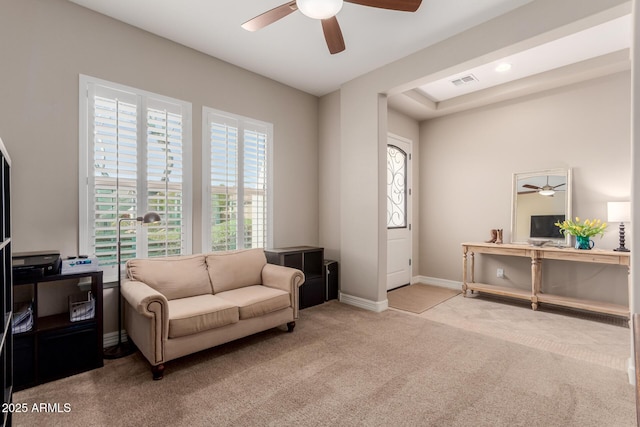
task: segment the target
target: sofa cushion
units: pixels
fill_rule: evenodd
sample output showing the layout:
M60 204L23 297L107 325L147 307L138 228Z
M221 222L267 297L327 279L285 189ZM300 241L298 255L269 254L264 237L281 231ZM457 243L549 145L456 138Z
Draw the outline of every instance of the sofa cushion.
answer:
M210 282L204 255L194 255L190 256L163 257L143 259L132 259L127 262L127 273L130 278L144 283L161 293L169 300L212 293L212 288Z
M208 268L208 272L214 293L222 292L247 286L258 285L262 283L262 269L266 263L266 257L263 249L257 249L237 250L212 253L206 255L206 261Z
M216 296L212 295L201 295L199 296L171 300L168 302L169 322L169 338L174 338L194 334L205 330L212 329L239 322L239 310L234 304Z
M254 285L231 290L215 294L219 297L239 307L239 319L245 319L262 316L262 315L283 309L291 306L291 301L290 294L284 291L260 285Z

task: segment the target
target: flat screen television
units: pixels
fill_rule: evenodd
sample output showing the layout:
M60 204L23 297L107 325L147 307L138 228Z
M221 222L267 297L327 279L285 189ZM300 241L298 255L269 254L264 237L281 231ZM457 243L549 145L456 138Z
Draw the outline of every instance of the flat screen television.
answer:
M560 229L554 224L557 222L561 222L565 220L565 215L531 215L530 236L532 238L548 238L561 239L565 237L560 233Z

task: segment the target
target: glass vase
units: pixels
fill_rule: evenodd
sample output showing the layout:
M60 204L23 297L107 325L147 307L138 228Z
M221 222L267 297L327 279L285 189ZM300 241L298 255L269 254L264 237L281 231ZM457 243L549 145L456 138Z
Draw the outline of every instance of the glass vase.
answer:
M576 241L575 248L577 249L584 250L588 250L593 249L595 242L588 237L580 236L576 236Z

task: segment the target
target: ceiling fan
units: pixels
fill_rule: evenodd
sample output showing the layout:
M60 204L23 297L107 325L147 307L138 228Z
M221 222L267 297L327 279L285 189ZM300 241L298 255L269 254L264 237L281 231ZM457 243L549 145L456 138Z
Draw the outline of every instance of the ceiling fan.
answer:
M523 187L532 189L535 191L521 192L518 194L524 194L537 192L539 194L543 196L552 196L556 193L556 188L563 186L566 183L562 183L555 186L549 186L549 178L547 175L547 184L542 187L537 186L530 184L524 184Z
M415 12L420 6L422 0L297 0L288 2L257 16L242 24L242 28L249 31L256 31L273 23L298 10L308 17L321 21L326 42L331 54L335 54L345 50L345 45L341 30L337 20L336 15L341 9L344 1L351 3L377 8L400 11Z

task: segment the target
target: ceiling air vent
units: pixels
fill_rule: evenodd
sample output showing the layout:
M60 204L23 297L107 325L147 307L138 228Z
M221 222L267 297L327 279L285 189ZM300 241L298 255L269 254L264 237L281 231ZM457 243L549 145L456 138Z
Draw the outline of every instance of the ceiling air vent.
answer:
M465 76L464 76L451 81L455 86L460 86L468 84L475 82L478 82L478 80L474 75L470 74Z

